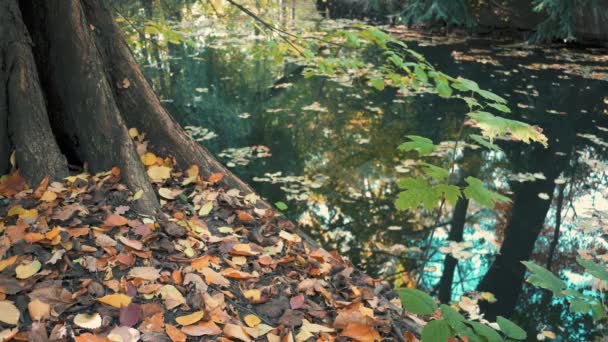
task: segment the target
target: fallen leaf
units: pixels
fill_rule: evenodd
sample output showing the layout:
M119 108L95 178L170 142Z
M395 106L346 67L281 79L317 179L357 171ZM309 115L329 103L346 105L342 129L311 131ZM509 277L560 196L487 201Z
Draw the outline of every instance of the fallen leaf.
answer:
M141 267L134 267L129 271L128 276L128 277L133 278L138 278L146 280L153 281L157 280L160 276L160 270L153 267L145 266Z
M215 173L210 176L208 181L211 183L215 183L221 181L224 175L221 173Z
M261 291L258 289L250 289L252 290L247 290L243 291L243 294L245 298L250 300L251 301L259 301L261 298Z
M197 311L193 313L188 315L176 317L175 320L178 324L183 325L181 326L191 325L199 321L203 318L205 312L201 311Z
M142 250L144 246L143 245L140 241L129 239L123 236L119 236L118 239L123 244L136 250Z
M205 203L200 209L198 213L199 216L205 216L209 214L212 211L213 207L213 202L209 201L210 202Z
M109 214L106 218L103 223L103 226L107 227L120 226L126 225L129 221L124 217L120 215L116 214Z
M9 324L13 325L17 325L20 317L20 312L18 308L10 301L2 300L4 301L0 301L0 321Z
M141 333L138 330L131 327L123 326L119 326L113 328L107 336L107 340L108 339L113 342L136 342L140 340Z
M5 268L14 264L18 257L18 256L14 255L16 256L12 256L6 259L0 260L0 272L4 270Z
M243 318L244 322L250 327L254 327L260 324L261 323L261 319L257 316L252 314L249 314Z
M164 285L160 290L161 298L165 301L165 305L169 311L170 310L178 306L186 303L186 300L181 293L175 286L171 285Z
M93 330L101 327L102 323L102 319L99 313L90 314L83 313L77 314L74 318L74 324L82 328Z
M33 299L28 305L28 309L30 317L35 321L49 318L51 309L50 305L37 299Z
M145 166L151 166L155 164L156 164L157 158L158 157L154 154L149 152L146 152L140 157L142 162Z
M215 335L219 335L222 331L213 321L201 322L197 324L185 326L180 330L187 335L196 337L208 335L212 336Z
M147 171L148 176L150 177L152 181L157 182L162 182L171 177L171 168L165 166L161 166L153 165Z
M57 195L55 192L49 191L45 191L40 199L42 201L47 202L51 202L57 199Z
M124 306L128 306L131 302L131 297L127 296L129 295L118 293L114 293L116 294L107 295L103 297L99 298L97 298L97 301L104 304L112 306L116 308L120 308Z
M250 342L251 338L249 337L241 326L233 324L226 324L223 330L223 332L226 336L230 338L234 338L244 342Z
M186 342L187 336L182 332L174 326L169 324L166 324L165 329L165 331L171 340L173 342Z
M40 262L36 259L33 260L33 261L27 264L23 264L16 267L15 271L16 273L16 277L19 279L26 279L32 276L38 272L41 268L42 266Z
M355 341L362 342L370 342L381 341L380 333L370 326L360 324L356 323L349 323L340 335L351 338Z
M230 281L220 274L208 267L204 267L201 271L205 278L206 283L210 284L209 283L222 286L226 286L226 287L230 285Z
M250 222L254 220L254 217L250 214L244 211L240 211L239 209L238 214L238 219L243 222Z

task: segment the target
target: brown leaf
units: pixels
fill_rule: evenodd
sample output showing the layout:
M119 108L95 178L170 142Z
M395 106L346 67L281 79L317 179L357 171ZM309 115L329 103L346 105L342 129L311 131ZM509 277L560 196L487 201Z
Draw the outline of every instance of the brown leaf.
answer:
M184 333L179 330L174 326L169 324L167 324L165 328L165 331L172 341L173 342L186 342L187 337Z
M0 321L9 324L13 325L17 325L20 317L20 312L15 305L10 301L4 300L0 302Z
M226 286L226 287L230 285L230 281L220 274L208 267L204 267L201 271L201 272L205 278L206 283L211 284L219 285L222 286Z
M103 226L107 227L120 226L126 225L129 221L124 217L120 215L116 214L109 214L106 218L103 223Z
M41 301L37 299L33 299L28 305L28 309L30 317L35 321L49 318L51 309L50 305Z
M191 325L199 321L203 318L205 312L201 311L197 311L193 313L188 315L180 316L175 318L175 321L182 326Z
M244 211L240 211L239 209L238 214L238 219L243 222L250 222L254 220L254 217L250 214Z
M290 303L291 309L297 309L301 308L304 304L304 300L305 300L304 294L301 293L296 296L295 296L290 299Z
M356 341L361 342L370 342L381 341L380 333L370 326L354 323L349 323L346 327L341 334L342 336L349 337Z
M180 330L187 335L196 337L208 335L212 336L215 335L219 335L222 331L213 321L206 322L200 322L196 324L185 326Z
M223 332L226 336L230 338L234 338L244 342L250 342L251 338L249 337L241 326L233 324L226 324L224 328Z

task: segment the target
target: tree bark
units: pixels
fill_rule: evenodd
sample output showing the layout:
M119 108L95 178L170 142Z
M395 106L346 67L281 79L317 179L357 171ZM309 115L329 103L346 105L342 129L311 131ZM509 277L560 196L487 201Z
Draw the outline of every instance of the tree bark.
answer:
M15 0L5 0L0 5L0 35L3 39L0 43L0 55L2 68L0 72L0 120L2 124L0 130L0 171L6 171L11 145L16 151L16 161L22 175L31 184L37 184L47 175L57 179L67 176L67 163L56 142L52 132L47 113L46 106L31 48L32 43L22 19L21 12Z
M30 9L34 9L44 18L30 26L30 31L39 36L37 40L45 42L46 46L37 46L38 64L39 69L45 68L43 74L45 87L48 97L48 106L55 133L60 139L61 148L68 151L81 162L86 163L91 171L95 172L108 170L117 165L122 171L122 178L133 192L143 190L143 196L137 201L138 209L149 214L153 213L159 206L154 192L120 114L106 77L100 54L90 33L92 29L84 15L80 1L76 0L52 0L41 2L33 0L27 0Z
M233 188L238 189L245 193L255 192L250 186L241 180L214 158L205 148L188 137L183 130L162 105L152 88L144 76L113 18L109 6L105 1L91 0L83 0L86 16L95 29L96 40L102 54L115 98L123 118L130 127L135 127L140 131L145 133L153 148L159 155L170 155L176 158L179 167L186 168L196 163L204 173L210 174L218 172L224 174L224 182ZM123 86L124 80L128 80L128 87ZM267 207L267 203L261 202L263 206Z

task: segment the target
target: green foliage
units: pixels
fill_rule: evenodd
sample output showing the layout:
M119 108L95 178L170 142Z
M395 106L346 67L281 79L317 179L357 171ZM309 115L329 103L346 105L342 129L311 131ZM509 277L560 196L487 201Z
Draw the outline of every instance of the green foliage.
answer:
M402 21L408 25L413 25L428 22L441 22L448 26L458 26L470 28L476 25L472 16L468 0L410 0L402 13L403 17Z
M435 151L436 147L430 139L424 137L413 135L407 135L406 137L412 141L402 143L398 147L398 149L405 152L412 151L416 151L421 156L427 155Z
M275 205L279 210L283 211L288 209L288 207L284 202L280 201L276 202L275 201Z
M445 320L433 320L426 324L422 331L422 342L444 342L448 340L452 336L452 332L449 323Z
M502 332L509 338L516 340L523 340L527 338L527 332L521 328L517 325L511 321L501 316L497 316L497 322Z
M406 288L398 289L396 291L399 295L402 303L405 309L409 312L416 314L425 315L429 315L433 313L438 309L437 305L432 297L425 293L421 291L416 289Z
M526 124L520 121L512 120L503 118L484 111L475 111L467 114L467 115L472 121L472 125L479 128L483 136L489 138L491 143L496 138L508 138L514 140L521 141L525 143L538 142L547 148L547 137L541 132L540 128Z
M469 176L465 180L468 185L463 191L466 197L475 201L481 205L486 207L493 208L495 203L510 202L510 199L497 193L488 190L483 186L483 182L475 177Z
M548 290L558 297L564 297L570 302L570 311L574 313L586 314L590 314L594 321L604 320L607 317L608 309L600 298L603 294L584 292L566 288L566 284L560 279L548 270L530 261L522 262L532 273L527 280L531 284ZM585 260L579 257L577 261L583 268L593 276L603 281L608 281L608 272L605 267L598 264L590 260Z

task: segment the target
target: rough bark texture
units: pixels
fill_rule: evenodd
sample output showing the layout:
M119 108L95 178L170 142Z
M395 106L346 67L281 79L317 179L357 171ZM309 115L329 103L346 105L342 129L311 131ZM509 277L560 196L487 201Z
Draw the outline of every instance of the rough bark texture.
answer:
M176 158L178 165L184 169L194 164L199 165L204 172L211 173L219 172L224 174L224 183L245 193L255 192L252 188L237 177L220 163L203 147L188 137L183 130L162 105L154 91L144 76L113 18L107 2L95 0L83 0L84 7L87 18L94 27L98 46L105 62L105 67L110 79L116 101L123 117L129 127L134 127L145 133L153 148L159 155L170 155Z
M15 0L5 0L0 5L0 35L3 39L0 43L0 53L2 60L0 95L0 119L3 124L0 130L0 142L2 146L0 153L0 171L6 171L7 155L9 146L13 146L16 150L16 161L22 175L32 184L36 184L48 175L57 178L67 176L67 163L57 144L53 135L46 110L46 106L31 48L31 40L22 19L21 12Z
M143 212L152 213L159 206L153 190L146 177L145 171L122 119L105 75L103 64L91 33L92 28L86 20L80 2L76 0L50 0L45 2L31 1L31 7L39 12L44 18L33 31L43 36L37 40L46 42L46 46L39 46L39 68L46 66L44 73L50 111L55 132L61 139L63 149L68 150L80 161L86 162L90 170L95 172L108 170L117 165L122 171L124 182L134 191L143 190L144 194L137 203Z

